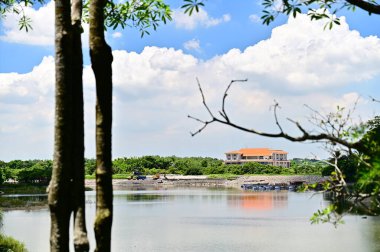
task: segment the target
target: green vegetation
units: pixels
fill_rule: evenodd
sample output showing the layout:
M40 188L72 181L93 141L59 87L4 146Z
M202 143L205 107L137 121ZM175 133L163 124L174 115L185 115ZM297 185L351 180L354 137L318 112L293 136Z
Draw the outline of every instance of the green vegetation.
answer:
M46 192L47 186L43 184L27 184L23 183L17 184L4 183L4 184L0 186L0 191L5 194L45 194Z
M27 250L24 244L9 236L3 235L5 234L0 234L0 252L11 252L9 251L16 252L26 252Z
M222 178L231 179L239 175L249 174L286 175L302 175L306 174L325 175L329 175L331 171L327 164L320 161L304 159L296 159L291 162L291 168L284 168L275 166L265 165L253 162L247 163L243 165L225 165L222 160L208 157L178 157L172 156L168 157L152 156L145 156L141 157L121 158L113 159L113 179L126 179L131 178L133 172L139 172L146 175L165 174L198 175L209 175L210 178ZM9 162L0 161L0 165L1 183L8 180L18 181L18 184L5 183L0 188L1 191L7 194L22 193L26 194L45 193L51 175L52 167L52 161L48 160L28 160L24 161L18 160L14 160ZM95 168L96 164L95 159L85 159L85 179L95 179Z
M23 184L25 183L17 184L10 184L6 183L0 186L0 190L4 195L15 194L27 194L30 196L14 197L0 197L0 207L3 209L25 208L29 208L42 207L40 206L46 207L47 203L47 196L32 195L35 194L46 194L46 185L32 184Z
M312 174L319 175L328 176L332 173L330 172L332 171L328 172L331 166L321 161L313 159L293 159L291 162L291 169L293 169L296 175L297 174Z
M6 162L0 161L0 182L3 183L4 181L11 180L17 181L22 183L35 184L48 184L52 173L52 161L48 160L28 160L24 161L20 160L12 160L14 161Z
M233 180L237 178L238 176L234 174L230 174L226 173L227 174L212 174L208 175L208 178L211 179L220 179Z
M24 244L20 242L9 236L4 235L0 230L0 252L27 252L27 249L26 249ZM3 213L0 209L0 228L3 226Z
M253 174L281 174L285 175L304 174L314 174L321 175L324 170L326 169L327 165L318 161L300 159L292 163L292 168L284 168L275 166L265 165L254 162L247 163L243 165L225 165L222 160L208 157L186 157L182 158L173 156L169 157L151 156L142 156L144 157L120 158L113 160L113 173L122 175L125 174L130 174L135 171L141 172L148 175L153 175L158 173L163 174L201 175L210 175L210 177L220 177L227 178L236 177L236 175ZM92 160L86 160L86 172L92 170L87 164L91 164Z

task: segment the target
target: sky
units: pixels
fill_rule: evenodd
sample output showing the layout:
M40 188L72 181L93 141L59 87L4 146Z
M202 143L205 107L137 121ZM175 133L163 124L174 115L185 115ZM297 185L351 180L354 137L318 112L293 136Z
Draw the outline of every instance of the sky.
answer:
M270 26L262 25L260 19L262 8L259 1L237 0L233 1L221 0L207 1L205 7L191 17L185 16L179 8L183 1L168 1L173 9L173 21L141 39L139 32L131 28L124 30L106 30L106 37L113 50L113 158L149 155L204 156L223 158L225 152L245 148L264 147L287 150L289 158L325 158L329 155L320 145L313 143L294 143L284 140L261 137L239 131L220 124L211 124L201 133L191 138L190 133L198 130L203 125L186 117L190 115L205 120L209 118L198 89L196 78L200 80L207 103L216 115L220 109L224 90L232 79L249 79L244 83L239 83L231 87L226 105L227 112L233 121L247 127L269 132L278 132L273 115L273 105L275 100L282 106L278 113L279 120L285 131L295 135L301 134L287 118L298 121L313 132L317 129L307 122L312 113L305 104L322 113L334 112L337 106L351 109L357 100L357 106L352 118L353 123L363 122L379 114L380 106L370 101L369 95L380 99L380 17L357 10L353 12L343 11L338 14L342 23L331 30L323 30L326 21L311 21L307 15L299 15L296 19L280 16ZM33 30L27 33L19 30L17 17L10 14L0 22L0 160L29 159L52 159L54 139L54 10L53 2L48 2L45 6L35 9L24 9L32 21ZM95 157L95 83L88 55L88 26L85 24L82 38L84 49L85 144L87 158Z

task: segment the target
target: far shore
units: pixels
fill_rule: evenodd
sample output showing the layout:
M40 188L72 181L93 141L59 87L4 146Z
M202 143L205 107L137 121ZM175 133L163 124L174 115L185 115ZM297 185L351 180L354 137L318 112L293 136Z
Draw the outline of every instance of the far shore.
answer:
M271 185L280 184L289 184L295 182L301 182L307 184L311 184L325 181L329 178L318 175L243 175L239 176L235 179L230 180L226 179L211 179L206 175L190 175L186 176L182 175L166 175L166 178L161 178L153 181L152 176L147 176L146 180L113 179L113 186L115 190L119 190L131 188L150 187L214 187L237 188L241 188L241 185L245 184L262 183L267 183ZM85 179L85 187L95 189L95 179Z
M325 181L329 178L318 175L247 175L237 176L232 179L228 179L218 178L214 179L210 178L206 175L191 176L175 175L167 175L158 179L153 179L153 176L149 176L144 180L118 179L113 179L113 187L115 191L120 190L145 190L150 189L155 190L171 188L191 188L195 187L216 188L232 188L240 190L243 184L258 184L256 183L274 185L279 184L284 185L284 184L288 185L295 182L307 184L317 183ZM5 197L0 204L3 211L17 210L39 210L47 208L47 202L39 200L35 202L29 200L24 202L19 199L9 199L12 201L7 201ZM34 195L36 193L43 195L41 190L45 192L46 187L41 185L41 188L38 190L34 188L33 192L25 191L28 186L24 185L19 192L13 190L4 194L24 194L30 196ZM85 184L86 190L95 190L96 183L95 179L86 179Z

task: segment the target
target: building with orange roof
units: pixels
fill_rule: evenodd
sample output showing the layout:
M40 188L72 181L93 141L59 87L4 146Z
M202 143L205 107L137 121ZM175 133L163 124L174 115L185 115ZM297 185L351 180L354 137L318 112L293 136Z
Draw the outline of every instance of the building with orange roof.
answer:
M287 158L287 152L282 150L275 150L267 148L244 148L234 151L226 152L226 157L225 164L243 164L247 162L257 162L263 164L288 168L290 167L290 162Z

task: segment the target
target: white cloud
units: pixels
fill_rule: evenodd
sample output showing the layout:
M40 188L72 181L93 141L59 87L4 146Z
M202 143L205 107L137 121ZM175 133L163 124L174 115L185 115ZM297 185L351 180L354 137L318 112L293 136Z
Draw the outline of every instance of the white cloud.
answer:
M54 1L50 1L45 5L36 10L31 7L23 7L25 13L28 18L30 18L31 22L32 29L27 32L24 30L19 30L19 20L20 16L14 13L7 14L6 18L2 19L2 24L4 31L4 35L0 36L0 40L2 40L11 43L26 44L31 45L46 46L50 46L54 45L54 16L55 12L54 7ZM88 47L88 33L89 29L88 24L83 24L84 33L82 35L82 44L86 47Z
M176 27L179 28L190 30L194 30L195 29L199 26L208 28L209 27L216 26L222 23L228 22L232 19L231 18L230 14L225 14L220 18L214 18L209 16L207 12L203 9L202 8L198 10L200 11L198 12L194 12L190 17L188 14L184 14L182 10L174 10L173 13L173 20L175 24Z
M193 50L199 52L200 52L200 43L199 39L192 39L190 40L185 42L183 45L185 49L190 51Z
M240 78L247 78L256 83L258 87L265 88L271 87L276 92L292 91L297 92L308 92L312 90L325 90L351 83L359 83L370 79L380 74L380 69L376 66L380 65L380 40L376 37L361 37L357 31L350 31L344 17L341 18L341 25L336 27L332 30L323 30L324 21L310 22L308 15L299 15L296 19L290 18L288 23L273 29L271 37L253 46L248 47L243 51L233 49L209 62L211 71L218 71L222 73L231 73Z
M120 32L116 32L112 33L111 37L112 35L112 38L121 38L122 37L122 33Z
M242 51L235 49L209 60L203 61L181 51L170 48L147 47L140 53L121 51L113 51L114 115L114 156L154 154L167 155L222 155L226 150L248 146L260 146L286 149L290 143L255 137L213 124L200 136L190 139L188 131L199 128L199 123L187 119L187 113L207 120L208 115L203 106L195 78L201 81L206 99L212 110L217 112L220 108L223 92L230 80L248 78L248 82L235 84L230 91L226 105L230 118L247 126L253 126L261 130L277 132L273 117L273 111L269 110L275 99L279 101L282 108L279 115L281 121L286 122L285 116L301 121L309 112L301 106L306 103L316 109L327 111L333 110L337 104L347 107L357 99L359 91L365 86L364 80L378 80L380 76L380 40L375 37L361 37L358 32L349 30L343 18L341 26L334 28L333 32L323 29L323 23L310 22L308 17L301 15L296 20L290 19L288 23L273 30L271 38L249 47ZM7 148L0 149L0 158L22 158L23 153L29 153L30 158L44 156L38 153L52 153L54 106L53 102L54 72L54 61L52 57L47 57L28 74L9 73L0 75L0 142L7 142ZM84 72L86 131L86 146L87 156L94 156L94 109L95 103L94 78L90 66L86 66ZM372 115L376 108L370 104L361 103L357 110L364 120ZM318 151L309 146L300 146L295 156L307 155ZM287 131L298 133L293 124L285 124ZM379 89L370 94L379 98Z
M52 153L52 137L54 114L54 109L53 105L54 97L54 60L52 56L42 58L42 62L29 73L24 74L10 73L0 73L0 141L6 143L7 147L2 150L0 154L1 158L23 158L31 155L37 158L50 158Z
M36 10L31 7L23 7L26 16L31 19L31 23L32 29L27 32L23 30L19 31L19 25L18 23L20 16L14 13L6 15L8 16L3 20L3 26L5 31L5 35L1 36L0 39L8 42L15 43L27 44L36 45L52 45L54 42L54 2L52 1L47 4L48 5L42 6Z
M251 14L249 17L249 20L254 23L261 23L261 20L259 16L255 14Z

